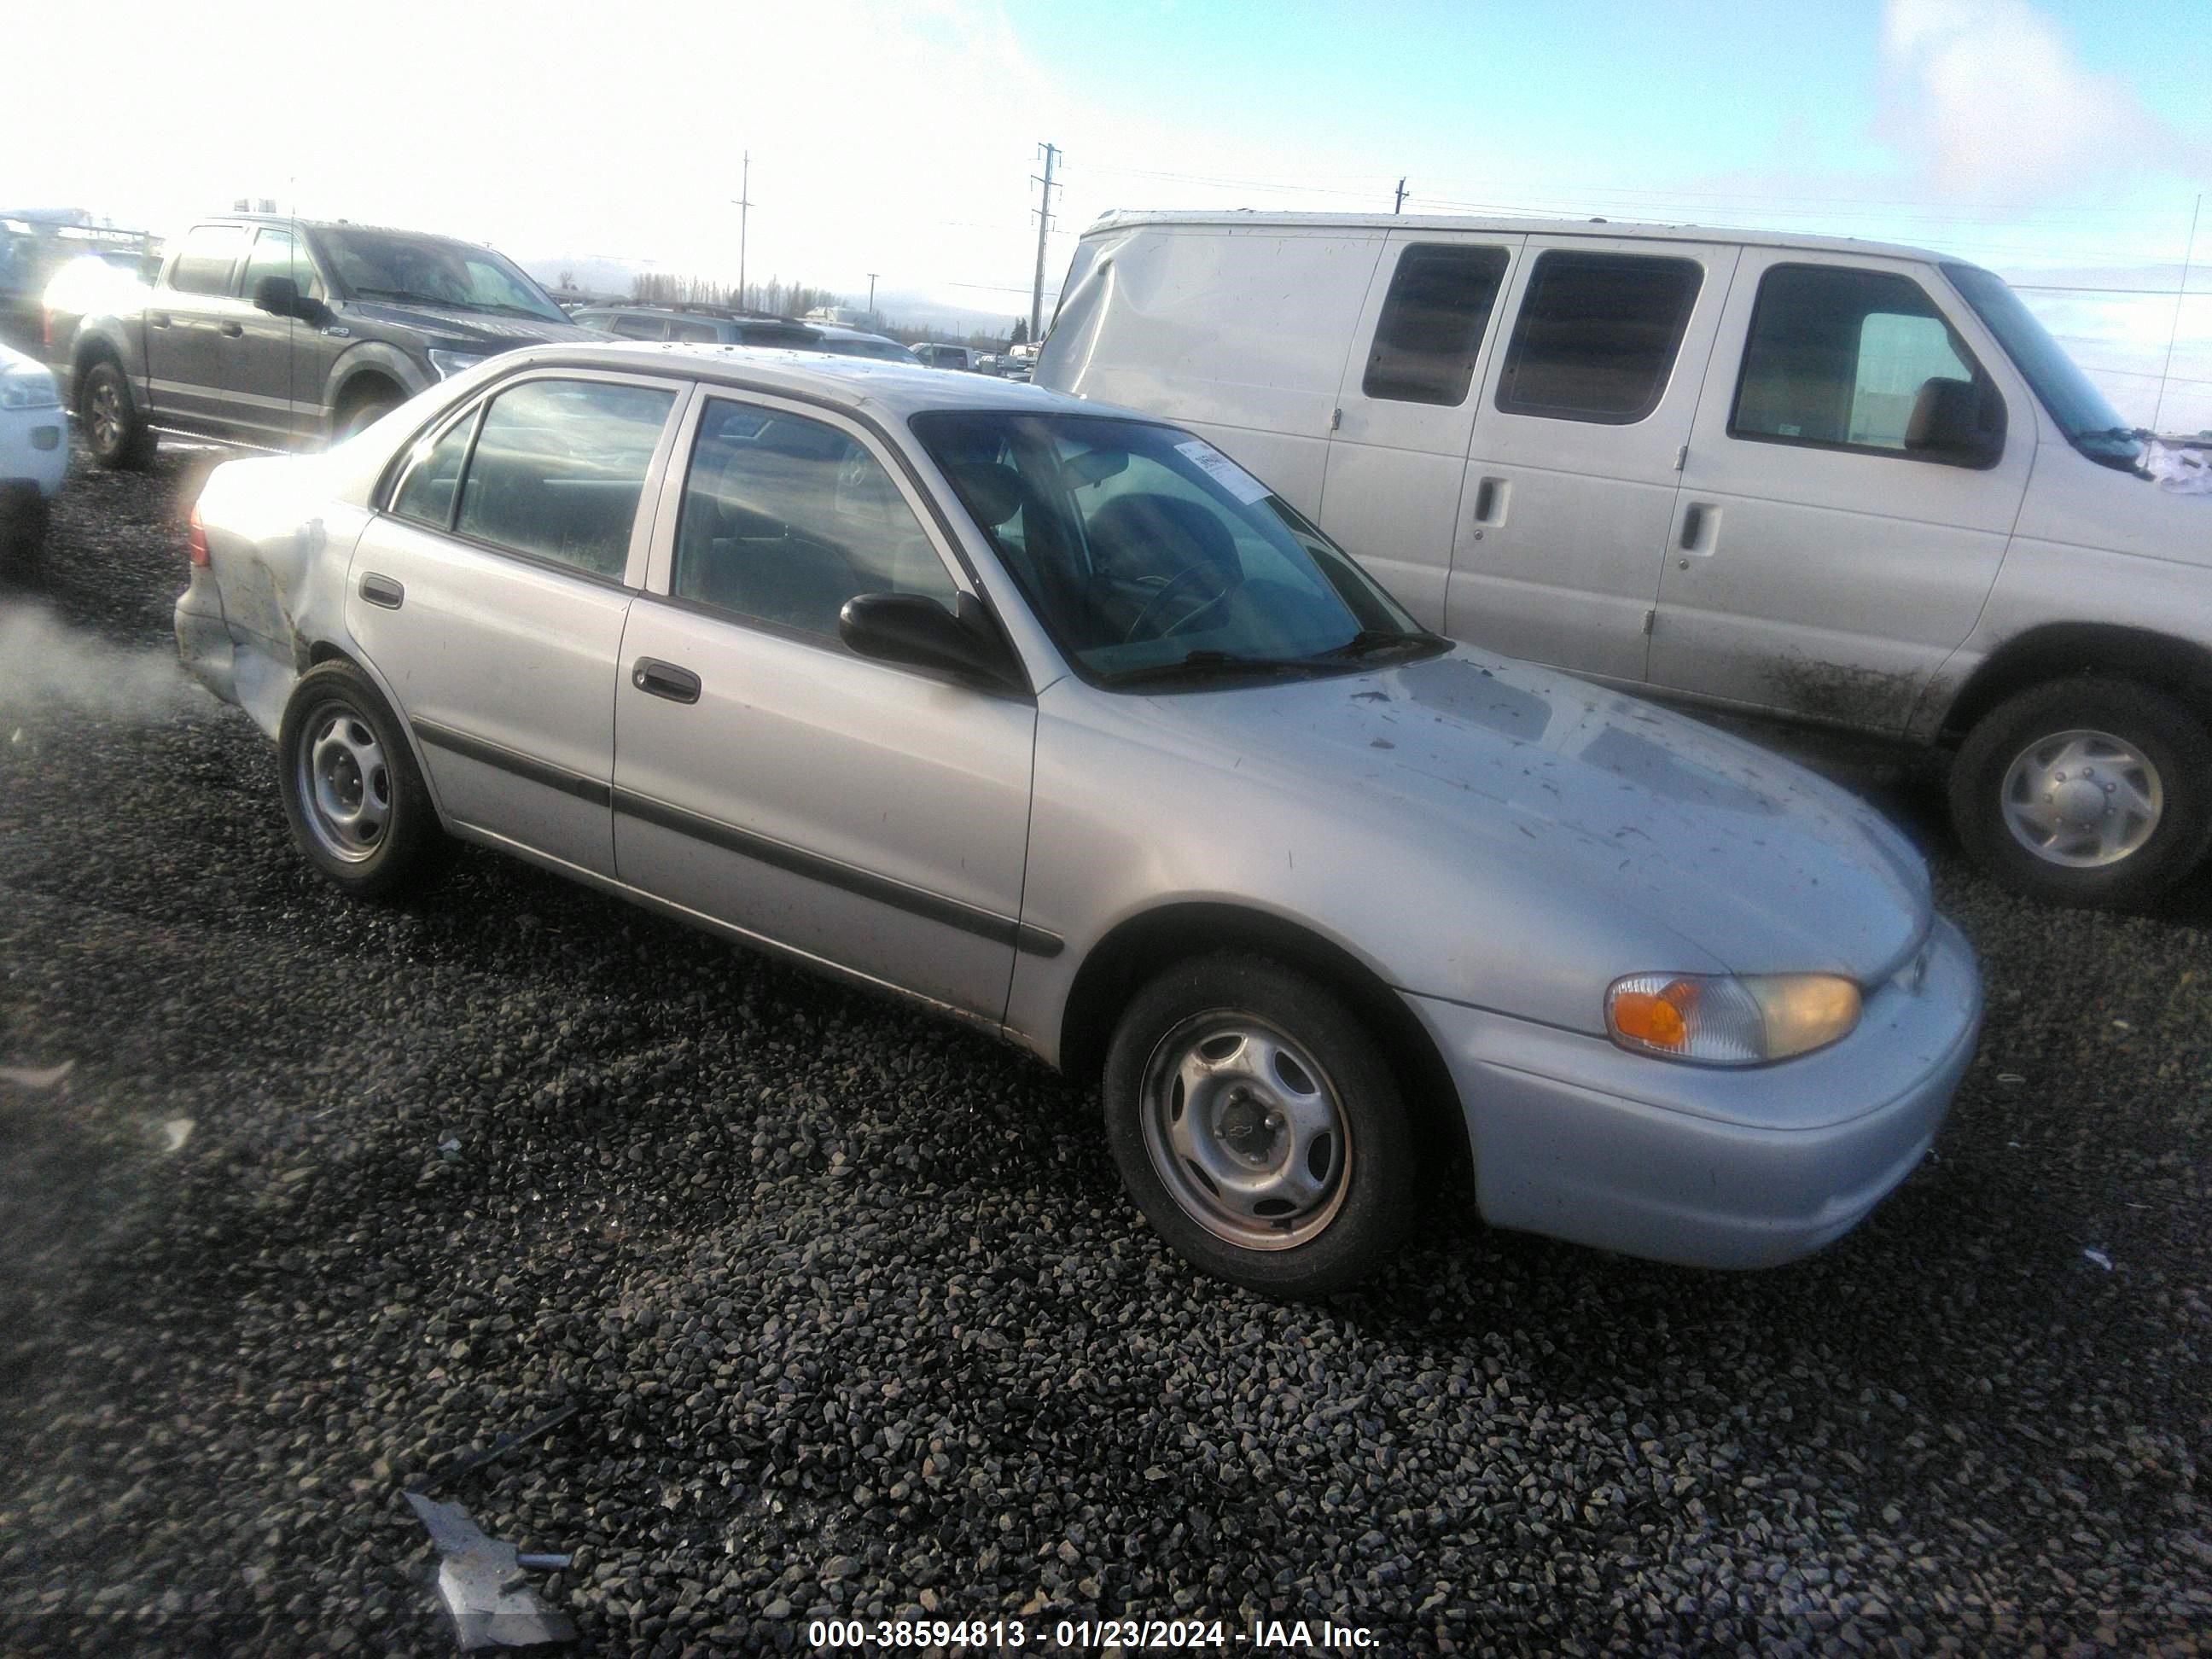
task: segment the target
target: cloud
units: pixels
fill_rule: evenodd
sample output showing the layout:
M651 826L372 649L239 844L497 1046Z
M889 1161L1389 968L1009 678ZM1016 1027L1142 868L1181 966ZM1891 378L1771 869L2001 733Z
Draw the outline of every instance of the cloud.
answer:
M2148 155L2183 161L2192 147L2144 106L2121 81L2088 70L2059 27L2025 0L1887 0L1881 40L1892 102L1885 134L1923 166L1929 181L1946 195L2027 201L2076 191L2141 167Z

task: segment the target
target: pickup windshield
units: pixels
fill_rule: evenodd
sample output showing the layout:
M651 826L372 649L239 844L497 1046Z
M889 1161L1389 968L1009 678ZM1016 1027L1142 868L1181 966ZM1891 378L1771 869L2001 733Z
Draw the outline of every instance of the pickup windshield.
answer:
M1351 672L1449 649L1449 642L1425 630L1327 537L1210 444L1176 428L1120 417L994 411L932 412L914 416L912 427L1059 647L1091 683L1121 690L1164 690Z
M2142 452L2140 434L2125 426L2116 410L2001 277L1984 269L1962 263L1945 263L1943 271L1998 341L2069 442L2092 459L2121 470L2132 470Z
M562 324L569 319L525 272L493 250L439 238L352 228L318 229L318 241L333 273L348 293L361 298L392 300Z

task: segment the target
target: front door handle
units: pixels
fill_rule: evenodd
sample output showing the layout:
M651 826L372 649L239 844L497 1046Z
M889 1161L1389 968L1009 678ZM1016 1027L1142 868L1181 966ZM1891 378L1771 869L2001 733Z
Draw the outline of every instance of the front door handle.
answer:
M241 337L244 332L242 325L235 322L224 322L220 326L221 334L228 337Z
M698 675L678 665L648 658L641 658L633 665L632 684L649 694L684 704L697 703L703 686Z
M404 586L396 580L372 572L363 574L359 585L359 592L363 601L390 610L399 609L404 602Z

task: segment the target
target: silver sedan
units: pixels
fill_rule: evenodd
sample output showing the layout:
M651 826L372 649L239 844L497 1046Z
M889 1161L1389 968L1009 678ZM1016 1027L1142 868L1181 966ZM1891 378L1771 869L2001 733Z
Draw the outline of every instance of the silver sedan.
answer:
M1275 1294L1324 1294L1376 1268L1409 1231L1428 1183L1452 1177L1492 1223L1680 1263L1745 1267L1793 1259L1853 1227L1923 1157L1974 1049L1978 975L1908 843L1848 794L1753 748L1620 696L1431 635L1310 523L1208 442L1168 425L1025 386L805 354L612 344L516 351L430 390L325 456L232 462L212 473L192 518L191 584L175 612L183 659L276 739L281 793L300 851L340 889L377 900L419 886L448 836L483 843L665 914L976 1023L1103 1090L1107 1136L1133 1198L1166 1242L1201 1268Z

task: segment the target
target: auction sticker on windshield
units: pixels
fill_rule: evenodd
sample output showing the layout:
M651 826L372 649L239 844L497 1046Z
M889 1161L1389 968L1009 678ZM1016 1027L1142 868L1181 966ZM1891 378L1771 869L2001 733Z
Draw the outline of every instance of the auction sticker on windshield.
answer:
M1226 489L1239 503L1248 505L1261 501L1272 493L1269 488L1247 472L1234 461L1206 441L1195 439L1175 445L1176 449L1205 471L1213 480Z

